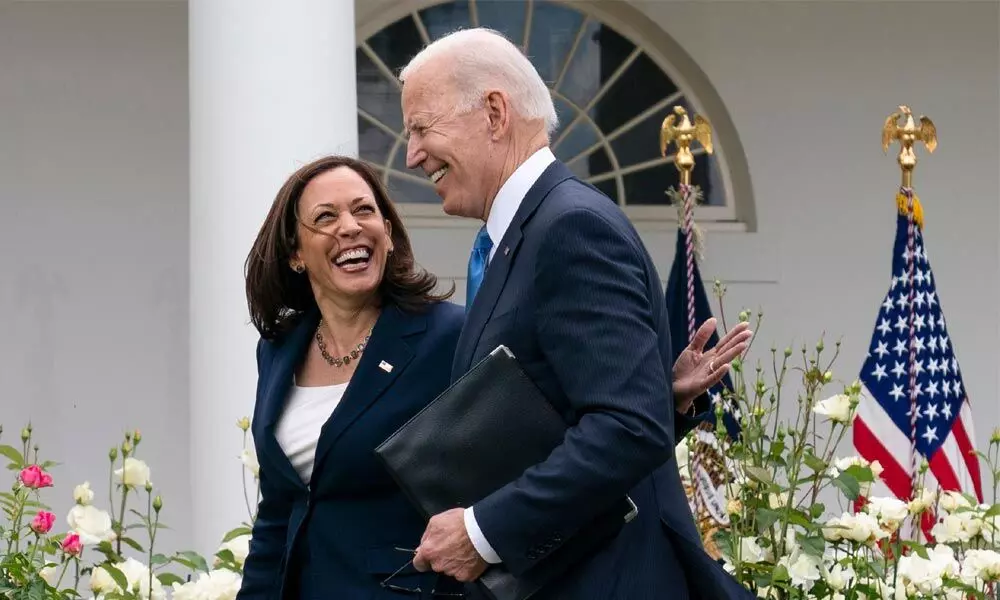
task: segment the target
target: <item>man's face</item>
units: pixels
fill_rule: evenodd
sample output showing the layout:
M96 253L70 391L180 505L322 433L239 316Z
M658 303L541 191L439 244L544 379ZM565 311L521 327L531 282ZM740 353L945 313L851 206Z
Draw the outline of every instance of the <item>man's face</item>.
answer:
M444 67L432 61L410 75L402 89L402 112L408 134L407 151L407 168L422 168L434 183L436 192L443 200L443 209L447 214L466 217L484 219L490 188L489 182L496 178L494 162L499 158L492 156L489 123L484 106L478 106L464 114L457 114L455 107L459 96Z

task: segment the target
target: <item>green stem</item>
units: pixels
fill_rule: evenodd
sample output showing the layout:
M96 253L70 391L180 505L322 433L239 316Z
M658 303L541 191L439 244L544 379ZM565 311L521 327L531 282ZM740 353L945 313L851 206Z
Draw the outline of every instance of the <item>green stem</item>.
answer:
M149 544L147 564L149 568L149 598L152 598L153 584L153 566L152 561L155 541L158 524L158 511L154 515L152 509L152 491L147 492L147 522L150 523L149 530Z
M56 589L60 589L61 584L64 577L68 569L69 564L69 560L64 559L63 563L63 567L59 577L55 586Z

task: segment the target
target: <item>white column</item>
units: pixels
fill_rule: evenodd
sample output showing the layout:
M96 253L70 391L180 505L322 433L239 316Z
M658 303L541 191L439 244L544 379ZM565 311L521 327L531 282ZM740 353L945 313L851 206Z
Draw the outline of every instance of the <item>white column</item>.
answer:
M223 533L248 519L241 482L239 417L252 416L257 378L255 351L258 335L249 322L245 292L244 261L281 183L300 165L326 153L357 154L354 0L192 0L189 4L190 161L190 447L193 548L210 556L216 549Z

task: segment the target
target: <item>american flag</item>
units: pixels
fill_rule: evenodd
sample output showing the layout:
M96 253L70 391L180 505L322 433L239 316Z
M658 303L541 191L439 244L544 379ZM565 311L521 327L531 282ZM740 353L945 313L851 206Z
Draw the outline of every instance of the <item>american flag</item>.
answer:
M858 408L853 428L854 444L859 455L870 461L878 460L883 467L882 480L894 496L903 499L911 498L914 466L925 459L930 466L924 482L926 488L964 492L982 501L982 488L978 457L974 453L974 433L970 405L933 277L919 217L911 227L905 211L907 197L901 193L898 199L902 214L898 216L892 260L891 281L877 318L867 357L860 374L865 393ZM912 420L911 406L916 406L916 420Z

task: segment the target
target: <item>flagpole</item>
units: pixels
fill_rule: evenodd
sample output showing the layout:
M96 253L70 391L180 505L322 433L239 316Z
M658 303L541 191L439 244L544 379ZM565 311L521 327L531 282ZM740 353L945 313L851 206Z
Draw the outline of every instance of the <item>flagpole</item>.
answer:
M671 142L676 143L677 149L673 161L679 172L680 180L680 192L683 204L683 217L682 228L685 239L687 322L688 338L685 345L693 340L696 329L696 317L694 264L695 260L693 210L696 194L691 184L693 170L695 165L694 156L691 151L691 142L698 141L710 155L713 151L711 123L704 117L696 114L692 122L683 106L677 105L661 124L660 145L661 155L667 157L667 150ZM696 439L691 449L690 466L696 513L700 511L704 500L701 496L700 473L699 466L702 453L702 444Z
M916 363L917 348L914 324L916 313L914 302L915 298L916 228L923 225L922 212L916 202L912 185L914 168L917 162L914 145L922 141L931 154L937 146L936 128L931 120L925 116L919 117L920 127L916 125L910 107L901 104L898 111L888 116L882 128L882 146L885 154L892 142L899 141L900 147L897 162L901 170L901 184L899 193L905 203L905 213L907 217L907 247L906 258L908 291L909 363L910 435L911 497L915 496L919 481L919 453L917 449L917 421L919 412L916 389L917 380ZM920 524L914 521L915 534L919 534ZM902 117L904 124L900 127L898 123ZM904 210L904 206L897 206L900 211ZM897 200L897 205L903 204Z

